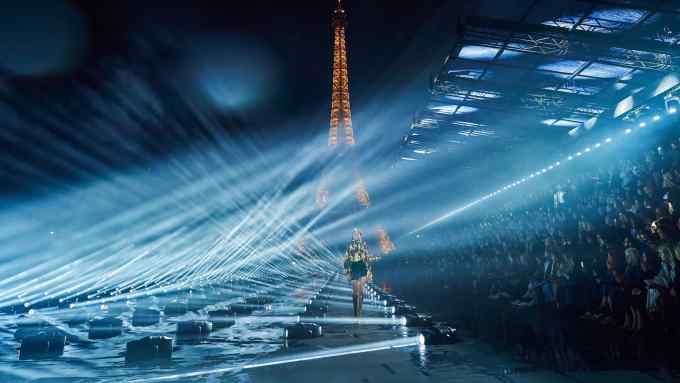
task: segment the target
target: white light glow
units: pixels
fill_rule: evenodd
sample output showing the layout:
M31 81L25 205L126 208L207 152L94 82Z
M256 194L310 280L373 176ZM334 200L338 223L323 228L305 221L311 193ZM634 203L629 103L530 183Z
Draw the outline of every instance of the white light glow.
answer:
M420 337L405 338L372 343L362 345L342 347L334 349L315 352L308 352L281 358L275 358L267 361L215 369L176 374L130 380L128 381L132 383L185 380L191 378L209 375L222 374L235 371L252 369L264 367L288 364L299 362L323 359L385 350L402 348L407 347L418 346L421 341Z

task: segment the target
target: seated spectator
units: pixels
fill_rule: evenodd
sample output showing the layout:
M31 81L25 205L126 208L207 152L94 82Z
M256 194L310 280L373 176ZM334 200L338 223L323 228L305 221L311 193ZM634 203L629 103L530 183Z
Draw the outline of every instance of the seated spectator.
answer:
M479 313L474 321L504 321L506 317L478 309L486 303L493 309L502 310L503 305L514 308L509 312L519 313L508 326L510 332L519 331L522 336L504 338L526 343L520 349L547 350L546 343L553 342L553 355L565 356L562 332L574 325L572 335L583 332L582 324L592 325L596 337L611 333L600 329L632 331L643 337L655 334L670 344L680 337L680 224L680 137L671 142L654 145L653 149L560 179L559 185L529 192L520 202L514 201L504 208L457 226L453 232L434 232L427 235L442 248L449 241L451 263L432 267L452 267L446 274L458 279L468 278L459 296L470 297L471 305L462 306L463 310ZM620 354L608 349L598 355L614 359ZM602 343L613 348L620 339L614 337ZM679 337L666 339L670 333Z

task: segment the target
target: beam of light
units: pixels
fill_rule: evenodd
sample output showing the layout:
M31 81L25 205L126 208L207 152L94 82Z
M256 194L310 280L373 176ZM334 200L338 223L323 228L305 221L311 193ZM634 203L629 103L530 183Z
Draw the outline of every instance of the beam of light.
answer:
M372 302L366 301L363 306L366 311L379 312L388 312L388 306ZM353 307L351 302L328 302L329 306L349 308Z
M465 205L453 210L442 216L410 232L409 236L418 233L428 228L451 218L490 199L494 198L498 195L514 188L519 185L524 183L529 180L551 171L562 163L558 161L552 165L530 174L526 177L519 179L504 186L498 190L482 196L477 199L472 201ZM571 161L578 157L581 157L585 154L589 153L593 150L601 147L602 143L598 142L591 146L585 147L583 151L578 151L572 155L566 157L566 161ZM634 131L630 128L626 128L623 135L628 135ZM661 118L660 114L652 117L652 121L659 121ZM612 138L605 138L604 144L612 142ZM642 122L638 125L642 128L648 125L644 122Z
M304 317L300 320L321 324L337 324L344 325L348 324L371 325L391 326L404 324L404 318L400 317L379 318L377 317L364 317L360 318L352 317Z
M418 346L419 342L418 336L398 339L337 348L331 350L303 353L286 357L269 359L264 361L248 363L236 366L214 369L146 378L142 378L129 380L130 383L151 382L171 381L211 375L227 373L272 366L288 364L358 354Z

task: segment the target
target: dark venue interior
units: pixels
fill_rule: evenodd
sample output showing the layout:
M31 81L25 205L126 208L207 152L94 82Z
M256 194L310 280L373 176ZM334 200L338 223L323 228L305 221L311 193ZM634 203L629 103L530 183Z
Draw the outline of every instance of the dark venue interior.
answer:
M680 215L680 0L431 0L412 2L340 0L160 1L9 0L0 5L0 378L0 382L392 382L476 382L525 383L672 382L680 378Z

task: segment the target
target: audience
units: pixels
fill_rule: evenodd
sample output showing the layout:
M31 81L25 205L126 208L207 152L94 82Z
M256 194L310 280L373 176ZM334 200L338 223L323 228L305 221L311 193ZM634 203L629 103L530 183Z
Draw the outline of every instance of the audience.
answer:
M421 245L408 253L384 261L390 270L409 270L415 262L426 275L410 273L424 288L415 301L427 302L430 289L445 289L450 297L451 311L475 334L513 346L523 357L552 364L565 369L620 365L633 361L649 366L661 361L672 363L674 342L680 340L680 169L680 139L674 139L658 148L618 160L562 182L553 189L532 197L522 208L515 207L454 228L456 233L426 233L428 244L432 251L424 255Z

